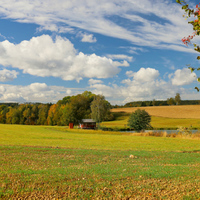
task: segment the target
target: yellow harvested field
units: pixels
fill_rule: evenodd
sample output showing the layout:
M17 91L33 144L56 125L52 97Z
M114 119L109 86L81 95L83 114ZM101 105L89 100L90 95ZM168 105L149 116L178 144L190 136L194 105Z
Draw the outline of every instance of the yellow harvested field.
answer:
M110 111L115 112L122 112L131 113L138 109L143 109L147 111L151 116L165 117L170 118L183 118L196 119L200 119L200 105L183 105L178 106L159 106L143 107L139 107L121 108L115 108Z

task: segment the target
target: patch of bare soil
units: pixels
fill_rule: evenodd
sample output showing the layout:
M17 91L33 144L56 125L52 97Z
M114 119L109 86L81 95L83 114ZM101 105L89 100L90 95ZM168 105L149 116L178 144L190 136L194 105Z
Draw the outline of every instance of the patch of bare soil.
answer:
M60 199L105 199L127 199L132 200L149 199L169 199L174 200L187 198L192 199L200 199L200 189L199 180L186 181L186 182L174 180L143 179L141 176L139 181L132 178L126 178L112 181L98 180L94 186L92 182L86 180L86 185L82 180L79 185L77 181L76 184L70 184L69 180L67 180L68 184L64 184L64 182L58 183L54 186L50 185L47 183L28 183L30 191L18 191L20 187L22 189L23 185L20 186L20 184L25 184L14 179L10 185L5 185L2 187L8 187L12 188L13 193L11 194L1 195L1 199L23 200L26 199L43 199L47 200Z

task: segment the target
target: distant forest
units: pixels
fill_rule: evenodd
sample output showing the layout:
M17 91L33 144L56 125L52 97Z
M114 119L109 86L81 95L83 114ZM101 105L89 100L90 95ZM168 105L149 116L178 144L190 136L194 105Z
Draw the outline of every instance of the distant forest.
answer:
M175 94L177 95L173 98L174 97L169 98L166 100L155 100L155 99L151 101L135 101L127 103L126 104L122 106L118 106L118 105L113 106L113 108L122 107L138 107L155 106L160 106L177 105L198 105L200 104L200 100L181 100L180 94L178 93Z
M16 103L0 103L0 123L7 124L14 124L37 125L57 125L61 126L63 125L67 125L71 122L77 125L82 119L91 118L91 104L96 96L99 96L87 91L86 91L81 94L74 96L67 96L60 100L56 104L48 103L45 104L41 103L26 103L22 104ZM200 105L200 100L181 100L179 92L177 94L174 99L172 97L164 101L159 100L145 101L135 101L127 103L124 105L112 105L104 99L103 101L107 111L104 117L104 120L114 120L115 115L110 112L110 108L133 107L158 106L179 105Z
M160 101L162 100L156 100L154 101L137 101L126 103L126 104L122 106L118 106L118 105L113 106L113 108L122 107L139 107L154 106L161 106L176 105L175 103L171 104L166 100ZM200 100L181 100L180 104L178 105L200 105Z
M60 100L55 104L49 103L45 104L41 103L27 103L23 104L13 103L0 103L0 123L7 124L14 124L37 125L58 125L60 126L65 125L69 125L69 123L78 124L83 119L91 118L91 104L97 95L87 91L86 91L81 94L74 96L67 96ZM111 105L107 100L103 100L107 112L103 115L104 120L112 120L114 116L110 112Z

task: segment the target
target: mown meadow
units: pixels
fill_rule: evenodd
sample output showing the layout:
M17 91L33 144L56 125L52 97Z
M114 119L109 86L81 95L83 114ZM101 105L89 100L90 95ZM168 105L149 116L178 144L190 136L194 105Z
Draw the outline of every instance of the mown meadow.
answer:
M0 198L3 199L200 199L200 140L192 138L151 137L135 136L129 133L70 129L64 127L12 125L6 125L0 124Z

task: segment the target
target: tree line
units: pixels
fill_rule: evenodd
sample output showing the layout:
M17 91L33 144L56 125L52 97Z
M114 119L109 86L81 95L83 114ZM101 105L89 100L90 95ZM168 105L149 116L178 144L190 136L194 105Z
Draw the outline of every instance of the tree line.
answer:
M69 125L69 123L78 124L84 119L93 118L98 124L102 121L113 120L114 116L110 111L111 108L124 107L136 107L155 106L178 105L195 105L200 104L200 100L181 100L180 94L178 92L174 98L171 97L164 101L159 100L147 101L141 101L129 102L122 106L117 105L113 106L107 101L103 95L96 95L88 91L86 91L81 94L74 96L67 96L60 100L55 104L49 103L45 104L39 103L28 103L24 104L12 103L0 103L0 123L7 124L14 124L37 125L57 125L62 126Z
M81 94L74 96L67 96L60 100L55 104L48 103L46 104L38 103L18 104L14 103L4 104L0 104L0 123L7 124L14 124L37 125L57 125L61 126L68 125L71 123L77 124L81 122L81 120L93 117L96 121L100 122L104 120L112 120L113 116L110 111L111 105L108 101L105 100L104 96L100 95L96 95L90 92L86 91Z
M200 100L182 100L179 93L176 93L176 96L174 97L167 98L167 100L157 100L153 99L152 101L139 101L129 102L124 105L120 106L118 105L114 105L113 108L126 107L138 107L155 106L160 106L177 105L198 105L200 104Z

